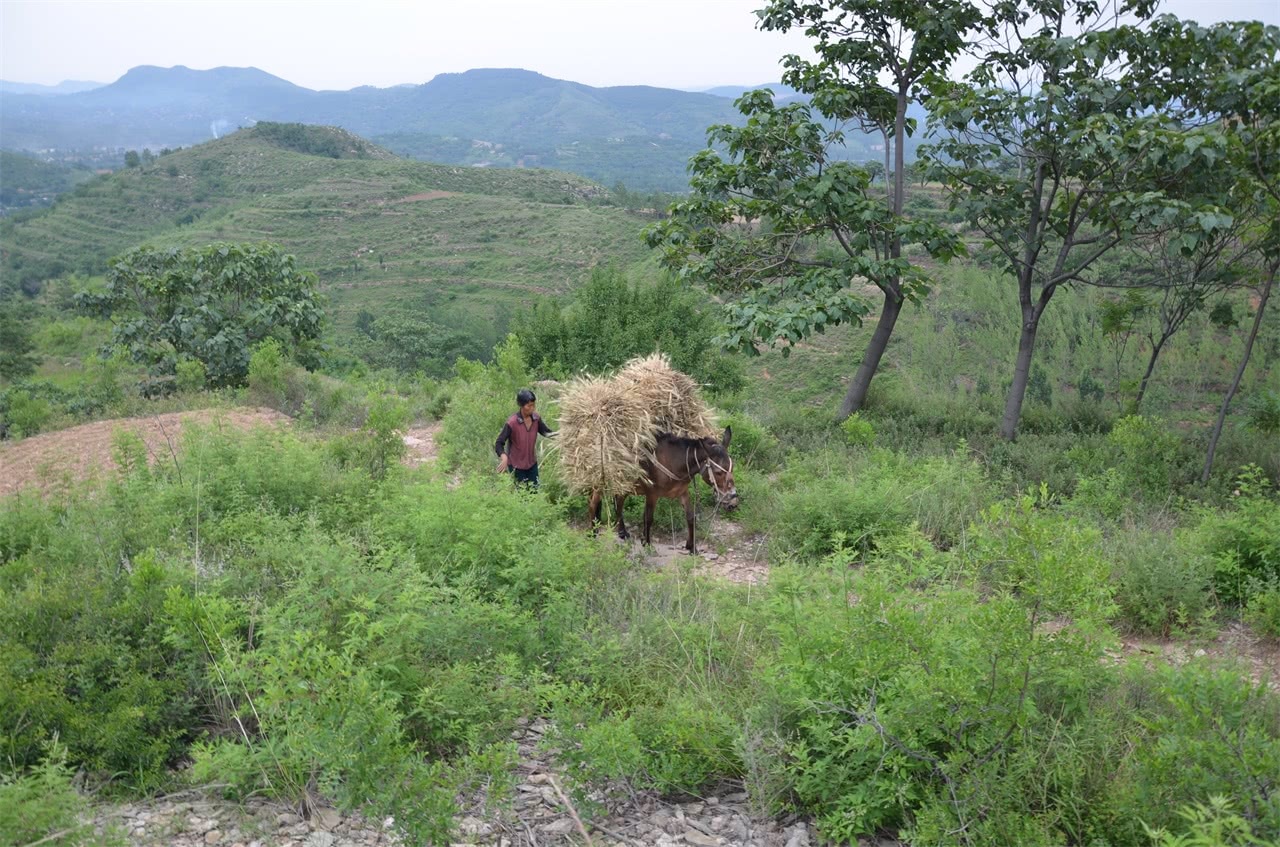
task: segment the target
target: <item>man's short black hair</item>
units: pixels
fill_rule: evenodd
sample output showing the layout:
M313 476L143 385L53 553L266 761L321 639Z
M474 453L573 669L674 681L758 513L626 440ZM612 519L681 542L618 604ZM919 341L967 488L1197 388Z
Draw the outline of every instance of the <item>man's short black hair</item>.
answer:
M528 403L536 401L536 396L530 389L522 389L516 394L517 405L522 406Z

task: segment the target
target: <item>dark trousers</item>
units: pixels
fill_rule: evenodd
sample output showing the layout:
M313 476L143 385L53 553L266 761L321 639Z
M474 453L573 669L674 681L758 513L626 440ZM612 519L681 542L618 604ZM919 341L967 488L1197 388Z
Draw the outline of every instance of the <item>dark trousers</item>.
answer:
M534 490L538 489L539 485L538 464L536 463L528 469L523 470L508 466L508 472L513 474L516 485L525 485Z

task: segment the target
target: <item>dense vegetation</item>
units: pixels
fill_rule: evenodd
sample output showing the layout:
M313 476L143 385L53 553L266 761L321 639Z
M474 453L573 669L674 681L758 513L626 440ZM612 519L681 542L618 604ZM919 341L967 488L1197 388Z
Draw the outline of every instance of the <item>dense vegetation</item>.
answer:
M469 366L449 386L441 469L400 470L396 435L429 383L404 400L345 393L367 409L365 426L350 435L194 432L175 455L149 467L136 441L119 438L120 479L8 500L1 519L4 756L50 787L44 805L68 791L60 756L93 773L116 774L115 791L153 791L179 778L295 800L311 791L344 807L371 803L420 837L438 837L449 824L455 792L485 779L501 789L512 752L506 739L517 717L549 713L576 784L697 792L717 780L741 780L762 811L810 813L833 840L886 829L922 842L1148 844L1143 826L1185 826L1176 810L1221 794L1260 838L1280 835L1280 701L1244 669L1210 657L1178 668L1115 660L1116 633L1203 633L1240 613L1243 586L1275 585L1280 505L1260 470L1246 470L1222 496L1171 507L1169 494L1195 490L1167 459L1179 444L1157 421L1098 413L1110 432L1080 433L1060 472L1075 477L1074 494L1051 489L977 454L905 435L937 415L928 397L900 396L842 430L779 399L719 397L735 427L744 526L769 540L770 584L748 591L679 571L652 572L564 523L583 508L549 483L546 497L525 497L491 481L486 432L532 375L514 341L488 366ZM311 409L337 409L343 401L265 348L254 360L247 399L280 403L296 389ZM1243 606L1258 634L1280 633L1274 587ZM168 768L191 758L180 777Z
M599 204L599 188L563 175L437 168L383 159L332 159L303 131L249 132L143 164L2 231L7 259L26 271L0 293L0 423L20 451L23 437L83 420L195 407L270 406L293 417L293 426L247 433L210 425L157 458L123 430L114 443L119 474L87 480L53 478L0 504L0 841L90 843L72 774L106 798L212 785L233 799L256 795L389 813L412 841L448 843L456 796L483 788L493 810L510 799L517 720L549 716L558 763L584 814L635 791L696 795L726 782L742 786L759 814L805 816L834 844L885 834L919 845L1239 846L1280 841L1280 698L1265 663L1280 636L1280 325L1267 305L1277 265L1276 186L1280 101L1273 29L1187 29L1167 18L1151 26L1190 45L1184 73L1236 36L1266 62L1182 89L1189 106L1240 116L1181 131L1125 99L1121 116L1094 108L1114 93L1084 73L1109 50L1106 33L1036 41L1027 61L1075 56L1062 84L1091 104L1063 119L1134 121L1087 152L1039 135L1015 149L1036 165L1029 171L958 132L944 182L908 187L903 167L877 183L870 170L828 161L813 110L871 110L886 130L905 116L829 68L795 63L793 79L815 106L745 97L746 125L719 129L727 147L697 162L692 193L648 234L680 276L666 275L637 252L642 219ZM539 383L541 410L554 425L556 381L657 348L699 378L731 427L740 509L730 520L701 487L703 549L746 536L770 568L767 583L741 587L680 566L662 569L583 529L584 500L568 495L548 451L540 494L519 493L494 475L491 439L519 388ZM310 268L337 306L320 344L288 349L287 321L205 323L291 279L301 287L249 317L295 306L315 329ZM401 463L407 425L438 420L439 460L417 468ZM944 105L1006 115L1007 96L972 79ZM79 258L120 254L106 280L53 273L41 262L62 261ZM848 415L849 359L877 345L875 371ZM896 312L887 331L862 326L866 289ZM777 0L772 23L783 29L826 7ZM212 341L237 367L214 371L186 340ZM1015 255L1019 237L1062 260L1056 271ZM173 372L167 396L149 400L144 364ZM1056 278L1077 245L1100 244L1071 278ZM208 245L236 234L277 237L286 246ZM931 3L882 6L919 27ZM684 516L663 502L655 525L680 533ZM114 192L133 207L92 228ZM232 293L189 282L213 265ZM1124 213L1085 220L1071 210L1093 202ZM1053 200L1041 210L1034 192L1070 173ZM1134 164L1121 175L1090 170L1100 160ZM395 288L413 261L437 265ZM201 213L174 227L177 199ZM113 340L135 356L93 356ZM1220 168L1202 173L1188 164L1217 154ZM974 26L960 0L937 0ZM1005 427L1016 394L1017 439Z
M57 196L71 190L77 185L92 178L94 173L84 167L71 167L47 162L28 156L0 150L0 216L17 210L46 207L52 204Z

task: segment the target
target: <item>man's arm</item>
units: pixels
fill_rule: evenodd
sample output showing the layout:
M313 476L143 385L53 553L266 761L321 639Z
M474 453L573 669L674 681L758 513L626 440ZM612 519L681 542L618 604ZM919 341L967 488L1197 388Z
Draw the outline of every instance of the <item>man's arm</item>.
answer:
M549 436L556 435L547 425L544 419L539 418L539 427L538 431L540 435Z
M495 454L500 457L506 456L509 451L509 445L511 437L511 428L509 423L505 423L495 443L494 448Z

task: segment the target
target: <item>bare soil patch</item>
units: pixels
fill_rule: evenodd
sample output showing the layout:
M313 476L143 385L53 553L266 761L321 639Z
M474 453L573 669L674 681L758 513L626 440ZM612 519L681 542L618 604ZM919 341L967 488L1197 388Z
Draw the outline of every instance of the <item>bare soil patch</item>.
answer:
M1127 636L1122 639L1121 653L1123 657L1148 662L1157 661L1180 666L1194 659L1208 658L1217 662L1237 663L1242 666L1253 683L1258 684L1265 682L1272 691L1280 692L1280 641L1259 637L1239 622L1234 622L1215 633L1210 640L1200 642Z
M441 422L434 422L426 426L411 428L402 435L402 439L406 447L406 454L404 458L404 464L410 467L417 467L428 462L433 461L437 458L437 447L435 439L442 427Z
M0 496L12 494L24 489L34 489L42 493L89 477L119 471L111 454L117 431L135 432L145 443L149 462L154 463L159 457L175 455L180 446L183 429L193 424L243 430L261 426L280 426L292 422L288 416L269 408L240 408L236 409L208 409L168 413L145 417L105 420L0 444Z

